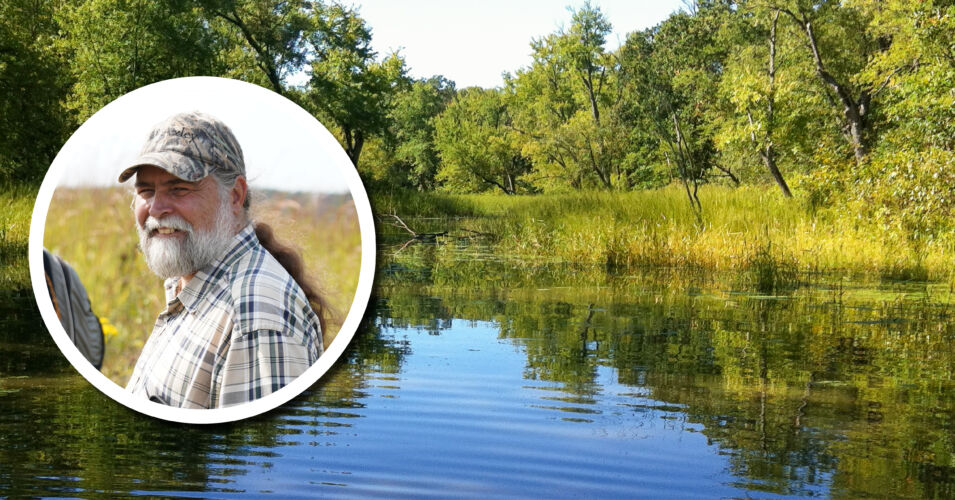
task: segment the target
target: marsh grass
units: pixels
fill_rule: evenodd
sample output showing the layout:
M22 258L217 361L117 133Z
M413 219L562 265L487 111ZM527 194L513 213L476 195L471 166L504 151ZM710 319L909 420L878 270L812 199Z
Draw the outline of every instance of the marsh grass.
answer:
M47 217L44 238L46 248L67 260L76 270L88 291L94 312L108 321L106 350L102 372L120 385L125 384L158 313L164 306L162 282L148 270L137 248L137 239L130 207L130 194L121 188L61 188L56 189ZM340 313L325 335L326 344L333 339L354 298L360 265L361 245L356 213L350 197L299 195L273 192L262 193L252 200L255 219L271 224L280 238L301 250L308 270L322 285L333 308Z
M794 256L782 252L774 251L770 240L749 255L743 266L744 272L741 274L744 284L760 293L768 295L792 293L798 286L800 281L800 275L797 262Z
M9 291L28 289L30 285L27 252L30 223L34 200L38 189L34 187L13 185L0 189L0 290Z
M790 287L795 273L837 272L880 276L886 279L945 279L954 275L955 249L949 236L913 248L905 237L846 211L812 207L806 199L785 199L774 190L757 186L738 188L706 186L700 192L704 210L698 218L677 187L626 193L606 192L584 192L528 196L423 194L419 193L378 193L373 196L375 209L380 213L396 213L418 223L423 230L438 231L461 223L492 234L495 251L501 254L604 266L615 271L644 267L667 267L738 271L750 274L750 282L760 290Z

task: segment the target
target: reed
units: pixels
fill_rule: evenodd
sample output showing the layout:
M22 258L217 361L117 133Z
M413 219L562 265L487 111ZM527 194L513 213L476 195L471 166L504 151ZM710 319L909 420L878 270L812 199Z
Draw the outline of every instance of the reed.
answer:
M9 291L27 289L30 285L27 252L29 229L34 200L38 189L32 186L12 185L0 189L0 290Z
M582 264L604 265L611 269L632 269L640 267L671 267L742 271L754 274L753 280L764 288L787 282L793 273L838 272L881 276L887 279L944 279L955 272L955 240L950 233L914 248L904 235L843 209L811 207L806 199L785 199L773 190L753 185L735 189L718 186L705 186L700 193L704 209L698 216L686 201L685 195L678 187L636 192L583 192L547 195L507 196L493 194L463 195L409 193L374 195L377 211L398 214L433 231L466 223L470 228L493 234L494 249L499 253L526 258L542 258Z

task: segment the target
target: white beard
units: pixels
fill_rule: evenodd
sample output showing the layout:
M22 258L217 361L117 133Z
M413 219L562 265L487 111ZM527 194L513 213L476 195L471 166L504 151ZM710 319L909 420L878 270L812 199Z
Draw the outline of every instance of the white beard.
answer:
M194 230L190 224L180 217L174 215L156 219L149 215L142 228L137 224L140 243L146 262L151 271L163 279L175 278L193 274L221 257L230 246L234 235L234 221L227 200L219 206L213 226L208 230ZM186 233L184 238L159 238L153 232L160 227L166 227L176 229Z

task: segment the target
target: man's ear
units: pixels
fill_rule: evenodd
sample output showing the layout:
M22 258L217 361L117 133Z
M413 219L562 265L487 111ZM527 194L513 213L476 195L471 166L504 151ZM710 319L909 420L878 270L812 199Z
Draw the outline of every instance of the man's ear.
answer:
M240 214L244 209L245 200L248 195L248 190L246 181L243 175L236 178L233 188L230 190L231 198L230 202L233 214L236 215Z

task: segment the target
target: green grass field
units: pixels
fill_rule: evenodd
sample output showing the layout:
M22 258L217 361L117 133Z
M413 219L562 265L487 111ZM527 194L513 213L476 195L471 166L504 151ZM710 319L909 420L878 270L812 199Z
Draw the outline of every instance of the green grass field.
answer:
M95 313L106 321L107 345L102 372L124 386L157 315L164 305L161 281L148 270L137 248L137 239L130 207L130 195L121 188L58 188L55 193L48 213L44 242L46 248L67 260L76 270L87 289ZM253 200L253 214L256 219L271 224L279 237L301 250L310 272L322 285L331 304L342 319L350 306L356 289L361 256L361 244L356 213L350 199L331 196L292 195L272 192ZM326 343L332 341L340 325L339 321L331 326L325 336Z

